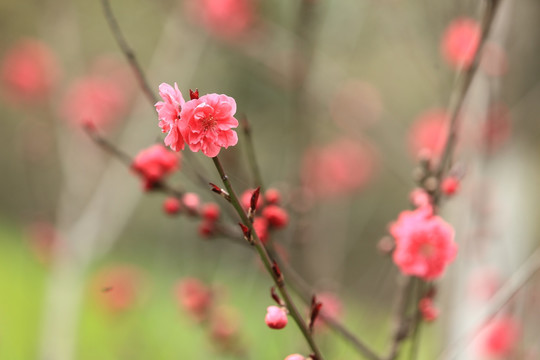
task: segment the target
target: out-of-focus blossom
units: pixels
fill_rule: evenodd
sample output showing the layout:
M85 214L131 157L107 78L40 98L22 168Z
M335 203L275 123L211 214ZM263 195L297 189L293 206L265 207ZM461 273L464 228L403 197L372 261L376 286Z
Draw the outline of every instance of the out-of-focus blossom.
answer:
M168 175L179 169L180 163L180 159L178 155L169 151L161 145L154 145L139 152L132 162L132 169L142 177L144 181L145 189L152 189L153 185L161 180Z
M251 204L251 199L255 189L248 189L243 192L240 197L240 201L245 210L249 209L249 208ZM263 203L263 196L259 196L257 200L256 205L257 210L258 210L262 207Z
M179 125L184 139L193 152L202 151L207 157L214 157L218 155L222 147L226 148L236 145L238 141L237 133L232 129L238 127L238 120L233 116L236 112L236 103L234 99L226 95L212 94L202 96L198 99L194 99L185 103L181 115L182 119L181 122L185 122L185 126Z
M64 97L61 110L61 115L67 121L77 126L91 124L100 128L109 128L119 121L126 113L127 109L128 101L126 94L120 84L112 79L104 77L91 75L80 78L72 83Z
M173 151L179 151L184 149L184 139L180 129L181 126L185 127L185 121L181 123L181 112L185 103L182 95L176 83L174 84L174 88L168 84L162 83L159 87L159 93L163 100L156 103L155 108L158 113L159 125L163 133L168 133L164 140L165 145L170 147Z
M431 322L437 319L439 315L439 309L436 308L433 303L433 299L430 297L423 297L419 302L418 307L422 316L423 320L427 322Z
M497 291L501 284L501 279L499 274L497 270L493 268L489 267L485 267L474 270L470 275L468 281L468 293L472 299L482 302L489 300Z
M200 199L198 195L196 193L188 192L187 194L186 192L182 198L182 201L186 208L192 215L198 213L200 204Z
M186 0L186 12L191 19L195 19L199 22L211 33L218 37L226 39L232 39L247 32L253 24L255 20L255 5L253 0Z
M264 243L268 240L268 221L266 218L262 217L255 217L254 221L253 222L253 227L257 235L263 244Z
M419 153L423 152L424 153L429 152L430 155L438 158L442 153L448 133L449 117L446 111L442 109L431 109L421 114L413 123L410 128L408 137L409 147L412 155L416 157Z
M480 331L476 341L475 348L480 356L491 359L505 357L509 355L518 343L521 333L521 326L515 319L507 315L492 319Z
M441 43L441 52L443 57L447 62L451 66L458 69L461 67L468 69L472 65L480 42L481 32L480 25L474 20L463 16L452 21L444 32Z
M271 189L266 190L264 196L265 201L269 204L279 205L281 201L281 192L278 190L273 188L269 188Z
M272 329L282 329L288 324L287 311L285 308L276 306L269 306L267 309L267 313L265 317L265 321L268 327Z
M56 56L48 46L40 41L35 39L21 39L10 48L4 55L1 67L1 74L2 92L5 99L14 105L23 106L38 104L48 98L57 84L60 74L60 68Z
M489 76L498 77L504 75L508 70L508 58L505 50L499 44L492 41L486 41L483 47L479 67L483 72Z
M420 188L414 188L409 195L410 202L416 207L419 208L424 208L430 206L431 206L430 196L429 195L424 189Z
M381 97L379 91L369 83L357 80L353 80L346 83L338 89L330 105L330 109L333 120L342 128L346 131L350 131L357 132L358 130L374 124L378 121L381 115L383 108Z
M207 318L211 309L213 302L212 292L210 288L205 285L199 280L195 278L185 278L178 282L175 288L175 294L178 301L185 311L189 313L195 320L202 321Z
M178 198L174 197L168 197L164 202L163 204L163 208L164 212L170 215L174 215L179 213L181 209L181 202Z
M95 287L95 291L101 304L107 309L114 312L123 311L130 309L136 304L140 297L141 289L144 282L144 277L142 272L136 267L128 265L117 265L102 270L96 277L94 281Z
M305 357L301 356L303 355L297 354L290 354L292 355L288 355L284 360L305 360Z
M216 229L216 226L215 221L206 219L202 219L204 220L199 224L198 231L199 235L204 238L205 238L209 237L213 235Z
M448 196L453 195L459 190L460 185L460 181L454 176L450 176L443 179L443 180L441 184L441 190L444 194Z
M60 238L54 226L47 222L37 222L30 225L27 230L27 234L29 241L29 245L32 252L41 263L48 264L51 260L56 246L59 246L60 242Z
M219 219L220 213L220 208L216 203L210 202L212 203L207 203L202 206L201 213L202 217L210 221L215 221Z
M303 157L301 172L302 182L304 186L318 196L327 198L344 195L361 189L366 186L373 177L375 172L376 162L374 152L372 148L366 144L362 144L346 139L340 139L324 147L314 147L307 150Z
M454 237L454 231L452 227L441 218L433 215L424 208L420 208L413 211L404 211L399 215L398 220L390 226L390 232L396 242L396 248L393 254L393 260L402 272L407 275L413 275L428 281L439 278L444 272L445 268L453 261L457 253L457 246L453 239Z
M276 205L269 205L264 208L262 212L262 216L267 219L269 225L276 228L282 228L288 225L289 220L289 216L287 212L282 208Z

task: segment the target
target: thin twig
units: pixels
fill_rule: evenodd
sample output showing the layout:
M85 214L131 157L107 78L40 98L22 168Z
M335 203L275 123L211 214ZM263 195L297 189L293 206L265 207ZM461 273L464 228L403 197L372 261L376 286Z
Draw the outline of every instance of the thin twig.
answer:
M324 359L303 318L300 314L287 289L282 275L278 274L274 267L273 262L264 246L258 237L252 223L248 218L240 203L236 194L230 182L218 157L217 156L212 158L215 166L230 196L230 204L234 207L243 223L251 232L253 239L253 243L267 271L271 276L281 295L290 313L303 335L317 359L318 360L324 360Z
M247 116L243 115L240 119L240 124L244 133L246 142L246 150L248 158L248 162L251 169L252 174L255 188L260 187L262 192L264 189L262 178L256 157L253 141L251 125L248 120Z
M459 336L442 350L437 359L456 359L460 354L476 337L487 322L497 315L497 314L511 299L540 269L540 246L534 252L520 267L503 285L495 294L483 309L480 314L469 329Z
M394 308L394 316L393 314L394 328L392 334L392 342L388 354L385 358L387 360L394 360L398 354L401 347L402 343L407 337L409 333L409 325L407 317L407 307L411 292L412 284L412 277L400 275L398 279L398 292Z
M111 8L109 0L103 0L101 1L107 22L119 47L127 59L138 81L140 86L149 102L154 105L158 100L153 91L135 54L127 42L123 34L116 18Z

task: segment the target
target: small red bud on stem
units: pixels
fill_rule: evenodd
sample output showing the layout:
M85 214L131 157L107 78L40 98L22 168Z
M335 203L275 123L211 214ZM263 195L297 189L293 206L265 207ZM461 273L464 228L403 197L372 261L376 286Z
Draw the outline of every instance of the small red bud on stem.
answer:
M317 301L316 297L314 294L312 297L310 314L310 318L308 326L310 332L313 332L313 327L323 305L322 302Z
M212 183L208 183L211 187L211 191L212 191L218 194L223 197L228 201L230 202L230 195L223 189Z
M244 237L244 239L250 243L252 245L254 244L251 235L251 231L248 227L241 223L239 223L240 228L241 227Z
M190 90L190 99L193 100L199 99L199 91L200 90L196 89L194 91L190 89L189 92Z

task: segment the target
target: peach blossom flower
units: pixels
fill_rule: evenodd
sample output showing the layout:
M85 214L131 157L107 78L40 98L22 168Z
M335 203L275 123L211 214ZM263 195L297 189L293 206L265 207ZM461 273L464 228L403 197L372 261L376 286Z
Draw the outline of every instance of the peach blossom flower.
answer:
M145 183L145 189L149 190L156 183L162 180L166 176L179 169L180 163L180 159L176 154L169 151L162 145L154 145L139 152L132 162L132 169L140 175L141 175Z
M289 216L287 212L282 208L276 205L269 205L264 208L262 212L262 216L267 219L268 223L272 226L276 228L281 228L286 227L289 221Z
M521 328L517 321L513 318L507 315L489 321L484 327L483 327L476 342L476 349L481 356L489 358L498 357L504 357L510 354L517 344L521 333Z
M404 274L416 276L426 280L433 280L438 278L444 273L445 267L453 261L457 253L457 246L454 241L454 229L440 217L431 215L431 210L424 208L420 208L413 211L404 211L399 215L398 220L390 226L390 232L396 242L396 247L393 255L393 259L396 264Z
M283 360L305 360L305 359L302 355L298 354L292 354L288 356Z
M234 99L228 96L220 94L209 94L196 99L189 101L184 104L181 116L186 125L180 126L183 137L190 148L193 152L202 151L207 157L214 157L219 154L221 147L227 147L236 145L238 141L237 133L232 129L238 127L238 122L234 115L236 111L236 103Z
M94 281L96 292L99 296L99 300L106 309L117 312L130 309L134 306L138 298L143 282L143 275L139 269L133 266L127 265L116 265L102 270L96 277Z
M179 127L183 125L181 121L181 112L185 102L182 95L178 87L176 82L173 87L163 82L159 87L159 93L163 100L156 103L155 108L158 113L159 125L163 133L168 133L164 141L165 145L169 146L173 151L179 151L184 149L184 139Z
M44 100L50 95L59 78L60 74L59 64L54 54L47 45L35 39L21 39L8 50L4 56L1 67L1 79L3 91L6 99L16 105L25 104L33 104Z
M285 308L276 306L269 306L267 309L267 313L265 317L265 321L268 326L272 329L282 329L288 324L287 311Z
M211 289L205 285L199 280L195 278L184 278L176 284L175 291L176 297L181 306L198 321L201 321L207 318L211 309L213 302Z
M186 2L186 9L191 18L196 19L204 25L208 31L221 38L230 39L238 36L247 31L254 21L255 15L253 0L191 0Z
M464 17L460 17L451 22L445 31L441 43L441 52L444 58L452 67L457 68L463 67L464 69L468 69L473 63L480 41L481 31L480 26L475 20Z
M429 151L430 155L438 158L441 155L444 148L448 131L449 117L446 111L442 109L432 109L424 112L414 121L409 130L408 141L412 155L416 157L419 153Z
M362 188L366 186L373 177L375 172L375 156L373 151L370 146L346 139L340 139L324 147L314 147L307 150L303 158L301 170L302 181L305 187L313 192L317 196L326 198L343 195Z

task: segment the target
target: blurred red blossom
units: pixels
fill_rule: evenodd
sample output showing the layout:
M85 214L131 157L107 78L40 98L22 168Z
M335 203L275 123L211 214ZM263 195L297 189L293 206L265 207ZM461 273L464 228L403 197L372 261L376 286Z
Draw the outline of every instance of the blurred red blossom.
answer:
M488 322L481 330L475 343L475 348L480 356L487 358L502 357L509 356L514 348L516 347L521 335L521 326L512 316L504 315Z
M1 67L1 72L2 94L7 101L14 105L33 105L41 103L50 96L60 77L60 67L57 58L51 49L44 43L36 39L24 38L17 41L4 55Z
M415 158L419 154L429 152L430 155L437 158L441 156L443 150L445 145L445 141L447 137L448 129L450 119L446 111L442 109L431 109L424 112L414 121L409 130L408 140L410 151Z
M139 299L144 280L144 276L141 270L134 266L130 265L115 265L102 270L96 276L94 280L94 286L95 292L98 296L99 302L108 310L115 312L127 310L133 307Z
M453 195L458 191L460 187L460 183L459 179L454 176L449 176L442 180L441 186L441 190L445 195L449 196Z
M226 39L232 39L246 32L252 26L255 21L255 5L253 0L189 0L185 2L186 6L186 12L191 19L195 19L203 25L209 32L218 37Z
M433 303L433 299L430 297L423 297L419 302L418 307L422 316L423 320L427 322L431 322L437 319L439 315L439 309L436 308Z
M287 311L285 308L276 306L269 306L267 309L267 313L265 317L265 321L268 327L272 329L282 329L288 324Z
M213 298L211 289L196 278L192 278L188 277L181 280L175 285L175 292L176 298L181 307L193 317L197 321L203 321L208 317L213 303Z
M476 20L465 17L460 17L455 19L449 24L444 33L441 42L441 52L443 57L447 62L450 65L456 69L462 67L467 70L472 64L480 42L481 32L481 28Z
M303 185L310 190L317 196L327 198L344 195L361 189L367 185L374 175L376 166L376 158L374 150L367 143L363 142L362 144L348 139L339 139L323 147L313 147L309 149L304 153L301 170L301 176Z
M289 221L289 216L287 212L282 208L276 205L269 205L264 208L262 212L263 217L267 219L269 225L277 228L281 228L286 227Z
M284 360L305 360L305 359L302 355L298 354L290 354L292 355L288 355Z
M393 259L396 264L404 274L416 276L428 281L439 278L444 272L445 268L453 261L457 253L457 246L453 239L454 237L454 231L452 227L441 218L432 214L427 208L420 208L413 211L404 211L400 213L398 220L390 226L390 233L394 238L396 243L396 247L393 254Z
M167 150L164 146L157 144L140 151L134 159L132 165L132 169L142 177L144 181L145 190L150 190L154 185L168 175L179 169L180 165L180 158L178 155Z
M168 84L162 83L159 87L159 93L163 100L156 103L155 108L158 113L159 125L163 133L168 133L164 140L165 145L170 147L174 151L179 151L184 149L184 139L180 129L181 124L180 121L182 108L185 102L181 93L176 83L174 83L174 88Z
M169 197L164 201L163 205L163 209L166 214L173 215L178 214L181 210L181 206L182 206L181 202L178 198L174 197Z

